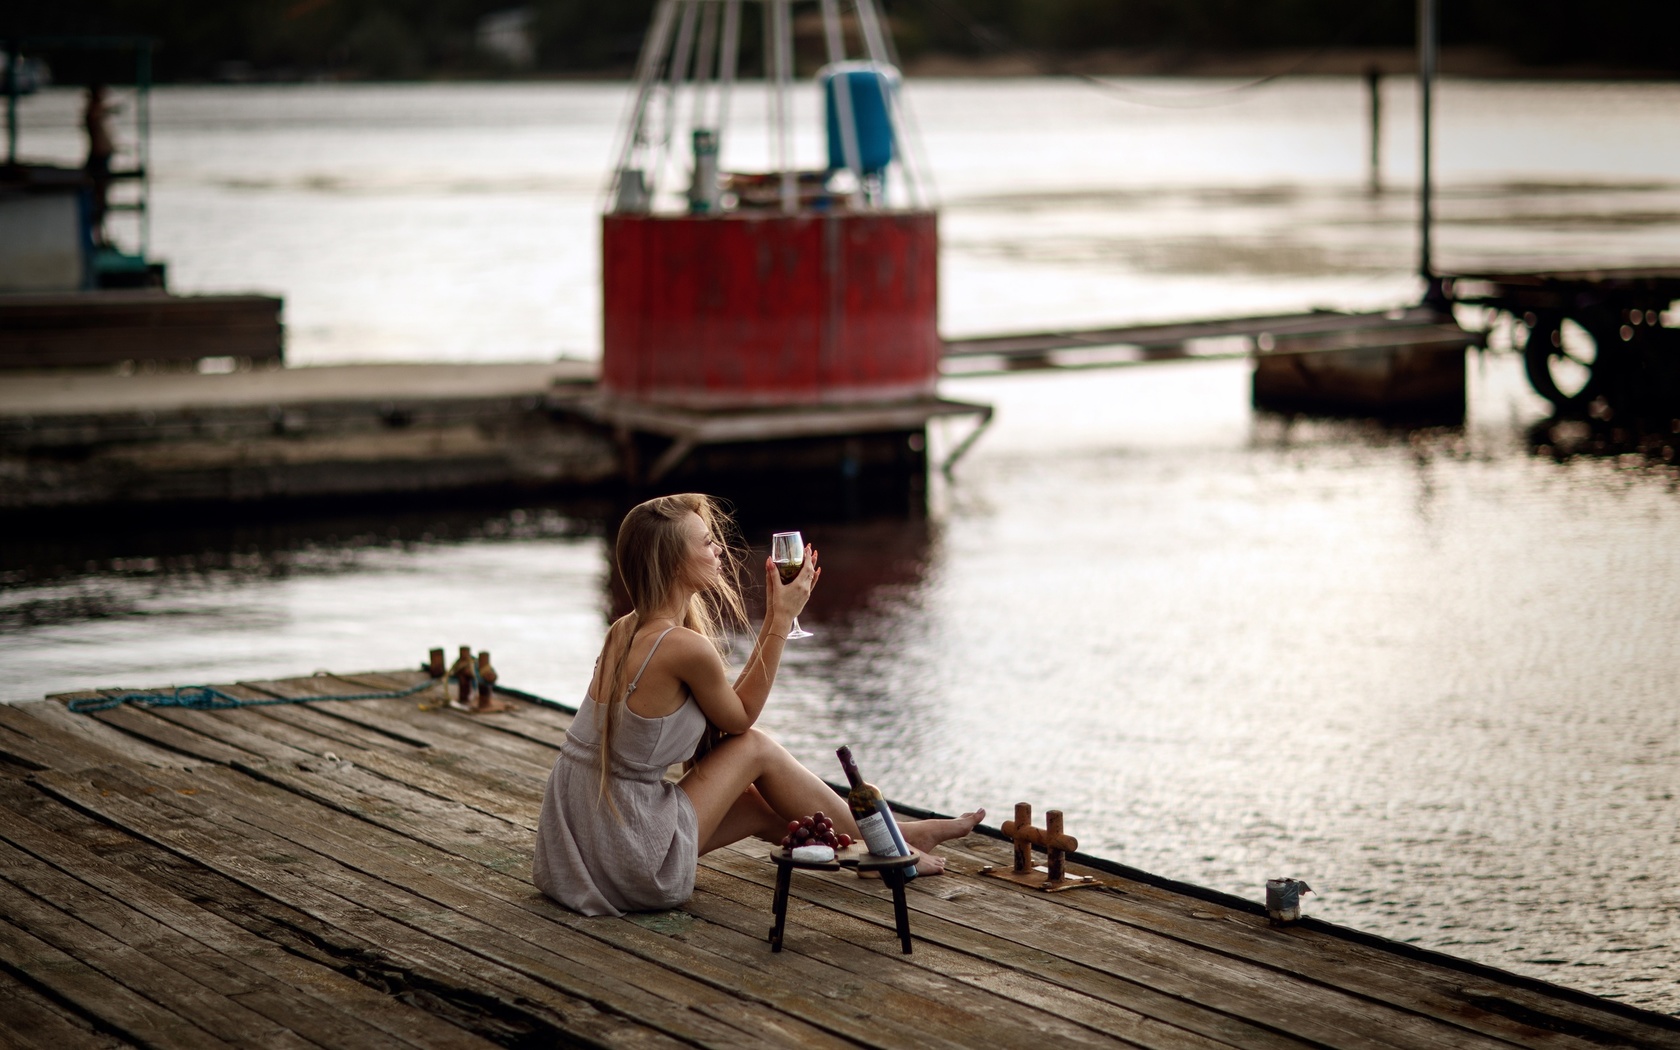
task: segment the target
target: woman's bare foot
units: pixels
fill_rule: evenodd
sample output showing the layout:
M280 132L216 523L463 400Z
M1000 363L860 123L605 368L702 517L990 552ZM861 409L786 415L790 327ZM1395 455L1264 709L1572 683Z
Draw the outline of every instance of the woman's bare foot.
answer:
M945 858L935 854L926 853L912 847L917 856L916 872L918 876L930 876L939 875L944 872L946 864Z
M931 852L938 844L968 835L985 816L985 810L981 808L956 818L938 818L901 822L899 828L905 842L917 856L916 870L919 877L943 874L946 864L945 859ZM879 877L874 873L860 873L860 877Z
M908 821L900 823L900 830L907 844L917 851L924 853L933 849L941 843L965 836L984 818L986 811L982 808L955 818L943 818ZM938 873L923 871L920 862L917 869L924 874ZM940 868L943 869L943 859L933 858L940 861Z
M915 867L918 876L933 876L943 874L946 864L945 858L935 854L930 854L912 846L911 848L917 859ZM858 871L858 877L868 879L877 879L881 877L877 871Z

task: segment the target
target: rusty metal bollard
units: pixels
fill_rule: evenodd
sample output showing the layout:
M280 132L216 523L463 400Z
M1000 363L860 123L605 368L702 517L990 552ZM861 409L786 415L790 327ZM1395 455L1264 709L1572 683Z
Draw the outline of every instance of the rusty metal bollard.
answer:
M1304 881L1290 878L1268 879L1266 886L1266 910L1273 925L1284 925L1298 920L1301 916L1300 898L1302 894L1313 892Z

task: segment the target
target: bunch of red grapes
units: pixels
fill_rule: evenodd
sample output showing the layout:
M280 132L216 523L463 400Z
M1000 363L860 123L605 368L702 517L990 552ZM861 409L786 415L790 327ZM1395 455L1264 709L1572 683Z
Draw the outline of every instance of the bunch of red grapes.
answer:
M788 822L786 837L781 841L782 848L789 849L810 845L826 845L837 851L848 847L853 841L848 834L836 833L832 822L821 810L813 814Z

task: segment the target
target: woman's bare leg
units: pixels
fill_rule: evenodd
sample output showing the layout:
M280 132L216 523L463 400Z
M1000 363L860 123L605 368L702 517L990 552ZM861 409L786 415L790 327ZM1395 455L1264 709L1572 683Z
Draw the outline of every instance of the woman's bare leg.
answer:
M699 852L703 854L749 837L758 837L772 843L779 842L785 831L786 822L766 804L755 787L749 786L728 809L719 825L712 833L709 839L703 837Z
M772 738L756 729L727 739L699 762L680 782L697 812L702 854L753 835L774 842L782 838L787 821L821 810L831 818L837 832L861 838L846 802ZM900 826L907 844L921 855L917 870L922 874L936 874L943 870L944 859L925 854L940 843L968 834L984 815L983 809L959 817L902 822Z
M900 822L900 830L907 844L920 851L929 851L941 843L965 836L972 832L974 828L985 816L985 809L981 808L956 818L934 818Z
M859 837L845 801L769 736L755 729L725 739L684 776L679 785L688 794L697 814L703 853L754 834L777 842L785 832L786 821L822 810L833 822L837 832ZM756 797L745 794L749 788L756 788Z

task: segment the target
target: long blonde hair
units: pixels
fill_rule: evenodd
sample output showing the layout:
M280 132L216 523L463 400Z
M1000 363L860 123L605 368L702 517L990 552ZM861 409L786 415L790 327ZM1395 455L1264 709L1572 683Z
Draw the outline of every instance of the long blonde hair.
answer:
M745 628L747 619L738 583L741 556L735 526L726 510L715 499L699 493L662 496L632 507L620 525L615 544L615 567L632 603L632 611L611 625L601 651L601 693L597 704L600 794L617 815L610 791L613 734L619 720L619 709L627 699L627 662L636 634L642 625L645 610L663 607L679 584L688 555L688 542L682 527L690 514L697 514L721 549L719 577L712 585L691 595L681 624L706 637L722 655L727 653L729 628ZM615 661L606 659L616 644L619 648Z

